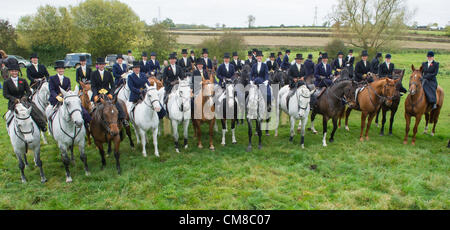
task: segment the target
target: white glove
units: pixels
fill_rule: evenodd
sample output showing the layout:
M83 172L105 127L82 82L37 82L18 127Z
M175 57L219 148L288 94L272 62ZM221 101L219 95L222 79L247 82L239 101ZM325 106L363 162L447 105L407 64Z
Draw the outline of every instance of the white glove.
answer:
M250 81L250 84L253 85L254 85L254 81Z
M122 74L121 77L122 78L127 78L129 74L127 71L126 73Z
M268 80L267 80L262 83L266 86L268 85Z

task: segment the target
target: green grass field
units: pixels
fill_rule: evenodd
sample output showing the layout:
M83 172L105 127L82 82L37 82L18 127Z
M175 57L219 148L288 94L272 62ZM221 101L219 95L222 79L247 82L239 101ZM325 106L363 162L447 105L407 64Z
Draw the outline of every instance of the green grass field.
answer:
M441 65L441 73L437 79L447 94L434 137L422 134L424 127L423 119L420 125L416 146L401 144L405 129L403 98L394 126L393 136L378 136L379 130L373 125L370 132L371 141L359 143L360 112L353 112L350 119L350 132L338 128L334 142L325 147L321 146L321 136L308 132L305 138L306 149L302 150L299 145L300 135L295 136L295 144L289 143L289 129L287 125L281 126L279 137L263 136L263 150L255 148L251 153L244 152L247 145L247 126L237 126L238 145L231 145L231 132L227 138L228 146L220 146L221 133L216 133L215 138L216 151L200 150L194 144L192 129L190 124L190 147L178 154L174 151L172 136L159 136L160 159L154 156L152 144L147 145L149 158L142 158L140 146L132 151L127 140L121 144L122 175L117 175L113 156L108 156L106 170L100 171L100 156L94 146L87 146L88 161L92 176L86 177L76 149L77 162L71 169L74 182L70 184L65 183L64 169L55 142L50 138L49 144L41 147L41 156L48 182L41 185L38 169L31 163L25 172L28 179L28 184L21 184L18 164L2 120L0 147L0 209L450 209L450 150L445 147L450 136L450 76L450 53L436 56ZM396 67L408 69L403 84L407 88L411 64L419 65L424 59L425 54L403 53L393 54ZM6 113L6 99L0 98L0 113ZM71 77L73 86L75 75L73 70L68 70L66 75ZM315 122L320 134L322 129L321 122ZM204 135L205 144L208 138Z

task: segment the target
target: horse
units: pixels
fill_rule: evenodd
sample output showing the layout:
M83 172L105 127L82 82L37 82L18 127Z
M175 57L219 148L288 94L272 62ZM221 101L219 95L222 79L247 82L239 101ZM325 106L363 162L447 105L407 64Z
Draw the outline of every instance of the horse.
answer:
M32 108L27 108L21 103L17 103L13 112L9 110L6 117L11 117L12 115L12 120L7 124L7 128L8 134L16 156L19 162L19 168L21 171L21 179L23 183L27 182L24 172L25 166L28 166L26 155L29 148L33 149L34 155L34 159L35 165L39 167L40 171L41 183L45 183L47 180L45 176L43 171L42 162L40 158L40 135L38 131L39 129L36 123L32 119L30 115Z
M214 96L214 81L210 74L210 79L206 80L207 79L202 78L202 89L201 94L196 95L194 98L194 111L192 114L192 119L194 128L194 132L198 140L198 148L203 148L201 140L201 124L204 122L209 124L209 149L213 151L216 150L213 143L214 127L216 119L215 115Z
M249 87L248 96L246 99L246 110L247 118L246 116L248 127L248 133L249 143L247 149L249 153L252 149L252 121L255 120L256 122L256 130L258 137L258 149L262 148L261 140L262 136L261 126L263 121L267 121L269 114L266 108L266 103L260 90L254 83L250 82ZM264 87L266 86L261 86Z
M288 81L288 77L286 72L282 71L270 71L269 74L269 80L270 84L278 84L280 88L281 88L286 85Z
M50 133L56 141L59 147L66 173L66 182L68 183L72 182L69 167L71 160L74 161L73 149L75 144L77 144L79 148L81 162L83 162L86 176L89 176L89 170L87 162L87 157L85 153L85 135L86 133L82 116L81 101L78 95L79 91L78 85L74 91L67 91L67 92L60 88L64 100L61 106L54 112L53 108L50 104L46 110L47 119L48 119ZM71 153L71 158L69 159L68 153L69 149Z
M46 80L42 80L39 84L40 84L36 91L34 91L31 97L31 100L42 113L45 114L46 107L49 105L49 101L50 93L48 83ZM42 140L45 145L48 144L46 137L44 132L40 132Z
M108 153L110 149L111 142L114 142L114 154L116 162L116 168L119 175L121 174L120 159L120 143L123 139L123 124L120 122L118 122L118 111L115 105L116 105L117 99L127 115L128 114L127 109L123 101L122 101L116 97L112 100L107 97L100 95L100 103L97 103L92 114L92 120L90 124L91 133L93 137L95 144L99 150L99 153L101 157L102 164L101 169L103 170L106 165L105 152L103 146L104 143L108 143ZM133 144L132 147L134 147L134 145L131 141L129 145Z
M135 133L137 141L142 143L142 153L144 157L147 157L146 148L146 134L148 130L152 130L153 135L154 153L156 157L159 157L158 144L157 140L159 125L159 118L157 113L161 110L161 106L156 84L152 84L152 86L148 86L146 83L146 94L143 100L136 104L133 109L133 102L126 102L127 106L127 110L130 111L130 119L135 129Z
M179 139L178 130L178 124L183 122L184 140L184 148L187 149L188 147L188 130L189 122L191 118L191 104L192 90L190 86L190 82L186 79L179 81L178 87L172 89L172 92L168 95L167 110L169 113L169 118L171 121L172 126L176 152L179 153L179 148L178 137Z
M91 84L80 81L81 91L79 96L80 98L82 107L88 111L88 113L91 113L93 109L93 104L91 101L92 92L91 89ZM88 128L90 127L86 128L86 134L89 147L91 144L91 139L90 128Z
M427 131L428 123L434 123L431 135L433 136L435 132L435 129L443 103L444 99L444 91L439 85L436 90L437 107L436 109L432 109L431 105L428 104L425 98L425 93L422 86L422 67L419 69L415 69L414 65L412 65L412 73L410 78L409 87L409 92L410 92L405 101L405 110L406 130L404 139L403 144L408 144L408 136L410 128L411 117L414 116L415 118L415 125L413 130L412 145L415 145L416 135L419 123L423 114L425 114L426 123L425 132Z
M296 89L295 94L290 98L289 102L289 106L287 106L287 100L286 100L290 90L289 86L285 86L280 90L279 95L279 103L281 110L290 116L290 137L289 141L292 142L294 137L295 133L294 129L296 120L300 119L301 127L301 141L300 143L303 149L304 147L304 139L305 129L309 114L310 110L310 96L314 93L315 89L311 91L308 89L306 85L302 85ZM275 132L278 133L278 121L277 123L277 127Z
M350 80L342 80L336 82L331 86L327 88L321 96L317 99L316 103L313 107L311 115L311 128L312 132L316 134L317 132L314 127L314 122L316 114L321 114L323 118L322 120L323 126L323 137L322 142L324 147L328 146L327 145L326 141L327 131L327 124L329 119L331 118L333 123L333 129L329 141L334 143L334 135L336 131L338 118L339 118L345 109L345 104L349 104L353 106L354 102L353 100L354 96L354 83Z
M382 111L382 123L380 133L381 136L384 136L384 129L386 121L386 115L387 111L391 111L389 130L389 135L392 135L392 131L394 119L396 112L400 103L401 98L399 89L400 89L403 76L404 76L405 71L403 68L402 70L398 69L394 69L393 74L393 79L401 79L397 82L396 89L396 90L390 106L386 105L386 103L382 103L381 107L377 112L375 120L375 124L376 124L378 128L378 119L380 111Z
M117 98L125 102L129 101L129 99L131 92L129 88L127 83L128 77L127 75L127 78L124 78L123 81L124 82L122 86L117 89L116 88L116 92Z
M238 118L243 117L242 115L245 111L245 94L244 90L243 85L239 84L234 84L239 81L236 74L233 81L229 81L226 85L225 89L218 99L218 110L222 112L222 121L221 119L222 127L222 141L221 143L224 147L226 143L227 121L229 119L231 120L232 140L232 145L237 143L235 135L235 131L236 123L238 123Z

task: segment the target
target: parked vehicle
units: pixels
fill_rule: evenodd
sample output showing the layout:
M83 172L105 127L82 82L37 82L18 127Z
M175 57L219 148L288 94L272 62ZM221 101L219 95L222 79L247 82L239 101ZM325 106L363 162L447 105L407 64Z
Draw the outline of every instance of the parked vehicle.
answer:
M20 56L16 55L8 55L8 58L6 59L12 58L16 59L18 61L20 68L24 68L28 66L29 65L31 65L31 62L27 60Z
M76 68L80 66L79 60L80 56L86 56L87 62L86 66L91 66L92 64L92 58L90 53L68 53L70 54L66 54L66 56L64 60L65 64L65 67L72 67Z
M111 70L113 66L116 62L117 54L110 54L105 57L106 67L106 69ZM127 63L128 55L123 54L123 64L127 64L128 68L132 67L132 63Z

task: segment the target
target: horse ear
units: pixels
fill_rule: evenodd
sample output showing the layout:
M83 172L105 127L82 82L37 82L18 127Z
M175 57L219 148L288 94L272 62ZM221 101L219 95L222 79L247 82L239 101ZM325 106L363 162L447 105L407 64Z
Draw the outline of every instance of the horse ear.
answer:
M412 64L411 67L411 68L414 73L415 69L414 64Z
M65 90L60 87L60 91L63 95L65 97L67 93Z
M423 66L420 67L420 71L422 74L423 68Z

